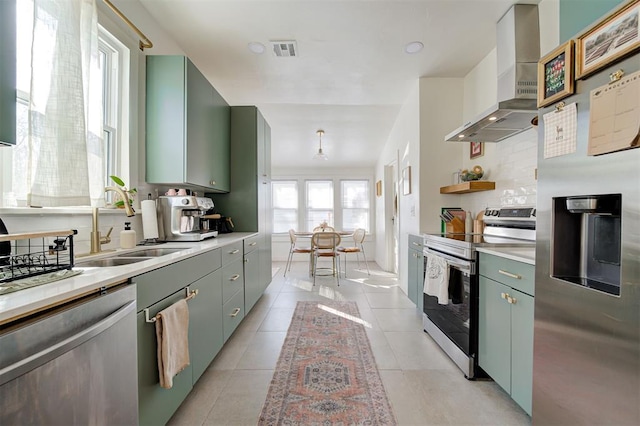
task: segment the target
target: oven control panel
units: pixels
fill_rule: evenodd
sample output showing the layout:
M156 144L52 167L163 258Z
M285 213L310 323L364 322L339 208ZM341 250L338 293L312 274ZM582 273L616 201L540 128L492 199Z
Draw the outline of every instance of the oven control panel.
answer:
M536 209L531 207L523 208L505 207L507 208L486 208L483 216L485 221L490 220L497 219L504 220L502 219L529 220L535 220L536 213Z

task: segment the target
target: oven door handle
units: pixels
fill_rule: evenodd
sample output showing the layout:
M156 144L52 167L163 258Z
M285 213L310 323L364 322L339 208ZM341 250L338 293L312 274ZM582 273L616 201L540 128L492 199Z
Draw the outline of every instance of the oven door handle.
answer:
M430 249L426 247L423 252L425 255L432 254L444 258L450 266L452 266L470 275L475 273L475 266L473 262L466 262L462 260L446 254Z

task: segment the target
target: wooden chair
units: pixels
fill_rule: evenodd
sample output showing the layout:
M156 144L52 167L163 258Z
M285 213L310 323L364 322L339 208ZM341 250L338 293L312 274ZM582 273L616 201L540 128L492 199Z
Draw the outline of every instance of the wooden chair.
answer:
M347 261L346 256L347 253L356 253L358 265L358 268L360 268L360 264L359 253L362 252L367 270L367 274L370 275L368 264L365 253L364 248L363 242L365 238L366 232L363 228L357 228L353 234L354 246L346 247L338 247L337 250L340 253L344 253L344 273L346 278L347 265L346 264Z
M290 240L291 244L287 262L283 276L286 276L287 271L290 270L293 254L298 253L306 254L311 256L312 251L311 247L299 247L297 244L297 238L293 229L290 229L289 232ZM310 273L311 271L311 259L310 257L309 268Z
M339 255L337 248L341 241L341 237L337 232L323 231L312 234L311 245L313 252L313 261L312 274L314 278L314 286L318 270L317 265L318 258L332 258L332 268L330 268L332 275L337 277L337 284L339 287L340 268ZM329 270L329 268L320 268L325 269Z

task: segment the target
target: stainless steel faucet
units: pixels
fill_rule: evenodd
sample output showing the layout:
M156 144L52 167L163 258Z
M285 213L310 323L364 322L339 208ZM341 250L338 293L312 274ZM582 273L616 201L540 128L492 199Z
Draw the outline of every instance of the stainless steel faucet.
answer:
M91 249L89 254L96 254L101 252L101 245L111 243L110 235L114 227L110 228L106 236L101 237L99 229L99 208L93 206L92 213ZM135 215L135 211L130 205L128 196L125 191L118 187L109 186L104 189L105 193L111 191L118 193L124 201L124 207L127 218Z

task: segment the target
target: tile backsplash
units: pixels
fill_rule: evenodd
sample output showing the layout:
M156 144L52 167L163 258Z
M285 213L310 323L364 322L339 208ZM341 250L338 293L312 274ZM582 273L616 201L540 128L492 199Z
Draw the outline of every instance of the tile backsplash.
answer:
M536 179L537 157L537 145L538 141L537 128L533 128L498 143L485 143L485 156L467 161L465 166L470 168L477 164L483 167L485 171L485 179L496 183L495 191L486 191L460 195L460 206L466 210L471 210L474 215L488 207L506 207L510 206L535 207L537 199L537 183Z
M74 250L77 255L90 252L90 235L92 224L92 217L91 212L88 208L84 211L80 209L67 209L53 213L38 213L36 209L28 209L28 213L22 211L13 213L6 209L0 213L2 219L10 233L20 233L46 231L53 231L74 229L79 232L74 238ZM137 214L133 217L128 217L124 214L124 210L116 209L100 209L99 228L103 237L112 226L111 242L102 246L103 250L120 248L120 231L124 229L124 222L131 222L132 229L136 230L136 238L139 243L143 238L141 215ZM65 211L73 211L68 213Z

